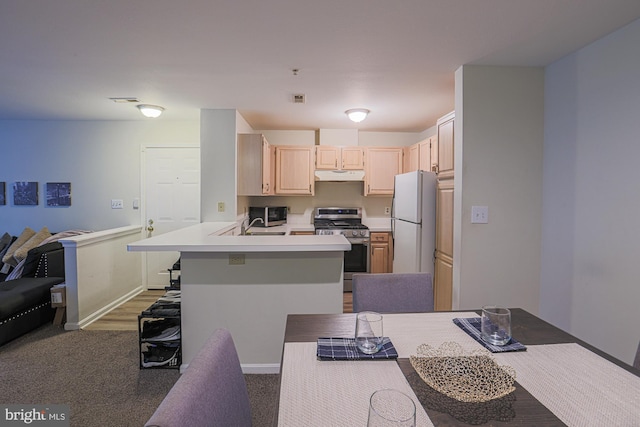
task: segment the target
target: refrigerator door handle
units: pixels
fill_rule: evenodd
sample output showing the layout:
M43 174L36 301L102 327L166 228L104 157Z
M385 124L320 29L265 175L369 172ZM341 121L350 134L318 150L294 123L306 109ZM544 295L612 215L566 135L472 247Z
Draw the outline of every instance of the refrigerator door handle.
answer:
M395 220L393 217L391 220L391 247L394 248L395 246L395 240L394 242L395 236ZM395 251L392 251L392 262L395 258Z

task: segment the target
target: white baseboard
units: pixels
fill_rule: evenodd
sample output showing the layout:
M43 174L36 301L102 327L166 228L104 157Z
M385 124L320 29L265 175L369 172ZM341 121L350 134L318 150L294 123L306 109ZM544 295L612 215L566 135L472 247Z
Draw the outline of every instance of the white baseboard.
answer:
M280 370L280 364L242 364L241 366L243 374L279 374ZM188 367L188 364L182 364L180 367L180 373L183 374Z
M138 295L144 291L143 287L139 286L131 291L88 316L82 319L77 323L65 323L65 330L74 330L81 329L89 325L116 308Z
M280 370L280 364L242 364L241 366L244 374L279 374Z

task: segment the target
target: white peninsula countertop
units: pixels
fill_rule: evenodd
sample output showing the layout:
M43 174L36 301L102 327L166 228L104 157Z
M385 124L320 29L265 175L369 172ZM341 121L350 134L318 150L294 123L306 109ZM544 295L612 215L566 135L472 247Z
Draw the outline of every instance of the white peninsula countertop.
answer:
M185 369L209 336L218 328L227 328L233 337L244 373L278 373L282 354L282 341L287 315L294 313L342 313L344 251L351 250L351 245L343 235L290 235L291 231L305 231L302 224L268 228L250 227L249 233L279 232L283 235L233 235L237 230L237 222L210 222L195 225L128 244L128 250L138 252L179 251L181 262L181 347L182 353L181 370Z
M297 235L290 235L288 227L266 228L251 228L248 232L283 231L285 235L226 235L238 226L235 222L206 222L127 244L128 251L146 252L163 251L194 252L301 252L346 251L351 249L351 245L344 236Z

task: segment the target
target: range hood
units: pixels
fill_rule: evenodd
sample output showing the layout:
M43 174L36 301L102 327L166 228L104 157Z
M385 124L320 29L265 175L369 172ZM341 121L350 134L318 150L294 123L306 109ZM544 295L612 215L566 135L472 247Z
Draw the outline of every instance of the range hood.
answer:
M364 170L315 170L315 181L331 181L335 182L354 181L364 181L364 177L365 173Z

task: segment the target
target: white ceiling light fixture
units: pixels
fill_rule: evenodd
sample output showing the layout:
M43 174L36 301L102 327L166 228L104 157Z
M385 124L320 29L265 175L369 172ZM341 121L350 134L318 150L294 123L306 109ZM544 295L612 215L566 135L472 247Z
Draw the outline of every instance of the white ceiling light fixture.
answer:
M137 105L137 107L145 117L154 118L156 118L160 116L164 110L164 108L160 106L144 104L139 104L141 105Z
M345 113L349 118L351 120L354 122L358 123L362 121L366 118L370 111L371 110L360 108L356 109L350 109L345 112Z

